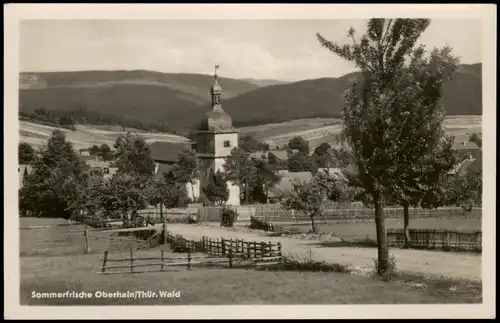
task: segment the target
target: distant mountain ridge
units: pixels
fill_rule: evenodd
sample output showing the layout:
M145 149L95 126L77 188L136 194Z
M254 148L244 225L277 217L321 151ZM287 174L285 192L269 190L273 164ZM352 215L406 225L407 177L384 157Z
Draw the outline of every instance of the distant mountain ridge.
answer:
M173 74L139 70L135 71L104 71L20 73L20 111L28 112L42 108L48 110L71 110L86 109L142 121L162 122L178 129L197 125L206 112L210 111L210 87L213 83L213 76L196 74ZM342 94L360 74L356 72L337 78L321 78L289 83L274 83L282 81L268 80L261 80L260 84L269 84L260 86L256 85L259 80L220 78L219 82L223 88L222 106L230 114L236 126L247 126L313 117L339 117L342 107ZM478 64L462 65L460 69L444 87L444 104L447 115L482 115L482 64Z
M270 79L260 79L244 78L242 80L252 84L254 84L260 87L272 86L273 85L283 84L290 83L285 81Z

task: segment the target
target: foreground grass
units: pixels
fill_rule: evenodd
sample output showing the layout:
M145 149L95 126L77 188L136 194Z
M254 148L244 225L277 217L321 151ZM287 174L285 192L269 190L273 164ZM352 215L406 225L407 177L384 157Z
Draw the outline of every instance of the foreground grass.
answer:
M275 304L404 304L427 303L481 303L481 290L468 287L463 284L428 284L414 283L419 279L411 279L383 282L375 278L356 276L344 273L326 272L268 271L259 271L250 269L204 268L196 267L189 271L185 268L179 268L174 271L155 273L110 275L99 275L100 255L81 255L77 256L40 257L21 257L21 272L20 301L22 305L150 305L158 304L169 305ZM180 298L132 299L116 298L100 299L94 298L81 300L75 299L31 299L32 292L62 292L69 291L93 293L97 291L113 292L140 291L151 291L156 292L161 291L180 291ZM158 251L151 250L145 254Z
M376 278L351 275L347 273L331 272L280 271L258 271L251 269L205 268L196 267L189 271L184 267L158 273L107 275L100 275L101 259L104 249L109 249L111 259L128 257L128 243L97 240L90 240L91 254L84 254L85 242L81 231L75 233L70 230L80 230L82 226L57 226L45 229L21 230L20 253L21 272L20 301L22 305L148 305L160 304L169 305L276 304L404 304L427 303L481 303L482 293L480 287L463 282L428 280L421 277L402 277L390 282L383 282ZM48 299L31 298L32 292L63 292L70 291L91 293L103 291L108 293L134 291L175 291L181 292L180 298L135 298ZM20 226L36 225L63 224L68 222L63 220L26 218L21 220ZM160 248L133 252L137 257L160 256ZM177 257L186 255L180 254L172 254L168 246L161 246L165 253L165 257L173 256Z

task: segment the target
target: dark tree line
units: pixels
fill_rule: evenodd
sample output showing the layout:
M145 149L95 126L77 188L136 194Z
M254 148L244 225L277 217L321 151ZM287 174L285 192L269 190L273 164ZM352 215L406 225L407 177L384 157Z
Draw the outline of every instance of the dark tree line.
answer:
M103 112L93 111L85 109L71 110L55 110L37 109L31 112L21 111L19 113L19 119L53 126L57 126L73 130L75 130L75 125L79 124L86 125L114 125L126 128L131 128L143 131L152 132L158 132L180 134L178 131L164 123L158 122L145 122L133 118L123 117L119 115L102 113Z

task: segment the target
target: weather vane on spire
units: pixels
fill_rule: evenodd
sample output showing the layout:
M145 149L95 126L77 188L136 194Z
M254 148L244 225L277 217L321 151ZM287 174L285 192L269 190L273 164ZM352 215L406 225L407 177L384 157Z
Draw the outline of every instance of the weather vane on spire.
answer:
M216 64L215 67L215 72L214 77L217 78L218 74L217 76L217 72L219 68L219 64Z

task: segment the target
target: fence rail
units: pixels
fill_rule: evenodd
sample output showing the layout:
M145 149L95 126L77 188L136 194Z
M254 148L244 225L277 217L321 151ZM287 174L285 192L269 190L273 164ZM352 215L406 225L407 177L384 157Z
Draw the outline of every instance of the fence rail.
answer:
M426 229L409 229L410 245L411 248L432 249L437 249L463 251L467 251L482 252L482 232L480 231L471 232L463 231L442 230ZM388 229L387 234L388 242L389 246L402 248L405 244L405 235L403 229Z
M212 239L204 237L199 241L187 240L179 236L174 236L167 234L167 243L173 244L175 248L181 248L186 253L186 257L165 257L162 248L160 257L134 257L134 249L130 248L130 257L115 259L108 258L108 249L104 253L100 274L146 273L149 272L163 272L166 268L186 266L189 271L193 265L202 264L227 264L231 269L235 260L249 260L258 267L279 264L283 259L281 245L280 243L273 244L272 242L249 242L241 240L223 239ZM200 252L208 254L208 256L191 256L195 252ZM129 269L125 271L108 271L111 269ZM117 263L127 263L129 264L107 265L111 262ZM137 271L136 268L143 268L148 267L150 269ZM138 263L136 262L151 261L144 263Z
M144 209L139 211L139 221L136 223L128 223L127 227L131 226L135 227L144 226L149 222L161 223L165 218L168 223L187 223L189 224L197 222L219 222L221 218L223 207L215 206L207 207L201 207L165 209L161 212L159 208ZM291 210L286 210L282 208L280 204L262 204L260 205L245 205L233 207L238 214L237 221L250 221L251 217L257 218L267 222L290 222L309 221L309 217L302 213ZM357 202L352 204L332 204L324 211L322 216L318 217L318 221L360 219L373 219L374 209L367 208ZM460 207L441 207L443 208L430 209L410 208L409 211L410 218L422 218L440 216L447 216L466 215L465 211ZM94 227L117 227L122 226L120 220L103 220L98 217L86 216L84 222ZM403 207L385 207L384 212L386 218L403 218Z
M282 256L282 246L280 242L276 243L263 241L259 242L253 241L253 242L237 239L237 240L221 238L210 238L203 236L199 241L191 240L187 240L179 236L173 236L169 234L167 237L166 241L175 249L182 252L198 252L205 253L212 256L227 256L231 253L233 256L244 259L256 259L268 257Z

